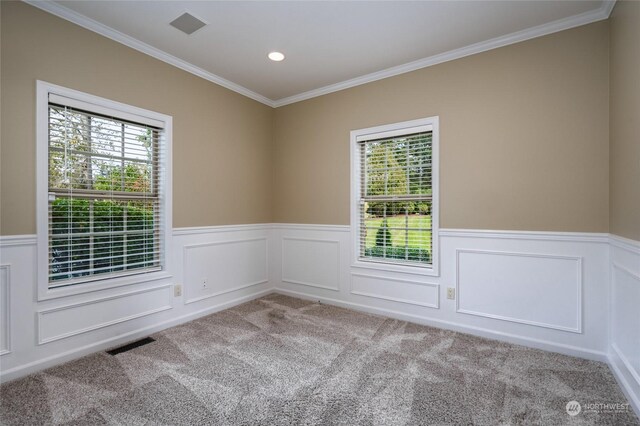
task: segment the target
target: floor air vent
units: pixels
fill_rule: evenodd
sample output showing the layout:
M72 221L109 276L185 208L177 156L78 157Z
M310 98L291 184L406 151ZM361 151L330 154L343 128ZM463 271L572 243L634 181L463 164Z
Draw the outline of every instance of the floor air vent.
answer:
M122 346L117 348L112 349L105 352L111 355L116 355L121 353L126 352L141 346L151 343L155 341L155 339L148 337L141 339Z

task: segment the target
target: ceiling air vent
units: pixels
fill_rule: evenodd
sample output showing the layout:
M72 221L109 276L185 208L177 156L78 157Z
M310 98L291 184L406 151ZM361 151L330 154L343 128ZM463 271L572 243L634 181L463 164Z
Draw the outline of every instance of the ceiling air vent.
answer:
M170 23L170 25L183 32L188 35L190 35L207 24L186 12L180 16Z

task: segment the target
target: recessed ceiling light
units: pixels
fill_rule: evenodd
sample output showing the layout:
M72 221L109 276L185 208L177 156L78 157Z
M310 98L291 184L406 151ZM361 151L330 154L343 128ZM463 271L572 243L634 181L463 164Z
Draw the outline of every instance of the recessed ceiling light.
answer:
M280 52L274 51L275 52L271 52L267 55L270 60L278 62L283 60L285 59L285 55L284 54Z

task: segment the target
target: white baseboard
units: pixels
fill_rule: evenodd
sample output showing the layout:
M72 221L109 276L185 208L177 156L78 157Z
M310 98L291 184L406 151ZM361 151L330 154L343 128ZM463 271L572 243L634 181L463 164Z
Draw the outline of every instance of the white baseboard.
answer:
M611 352L608 357L608 363L620 387L630 403L637 416L640 418L640 382L634 379L633 371L628 366L628 364L618 351L614 345L612 345Z
M412 315L387 309L369 306L325 297L298 292L275 287L274 292L307 300L317 301L331 305L406 321L419 324L478 336L534 348L597 361L607 362L608 358L606 353L552 342L504 333L478 327L472 327L452 322Z
M145 327L111 338L97 342L40 360L26 364L17 367L0 373L0 383L4 383L54 366L80 358L87 355L121 345L131 341L139 339L149 335L193 320L198 318L218 312L261 297L273 292L269 289L223 303L207 307L207 308L149 326Z

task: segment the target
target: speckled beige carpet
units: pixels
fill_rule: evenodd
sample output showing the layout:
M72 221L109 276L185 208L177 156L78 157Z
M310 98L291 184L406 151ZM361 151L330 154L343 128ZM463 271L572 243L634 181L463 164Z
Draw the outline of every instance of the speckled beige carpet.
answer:
M2 424L13 425L66 424L71 425L288 425L292 424L393 425L463 424L492 425L540 424L545 425L581 424L640 425L631 410L589 410L590 404L627 403L605 364L517 346L273 294L153 335L157 341L114 356L102 352L4 385L0 389ZM567 401L578 400L586 409L573 418L566 413Z

